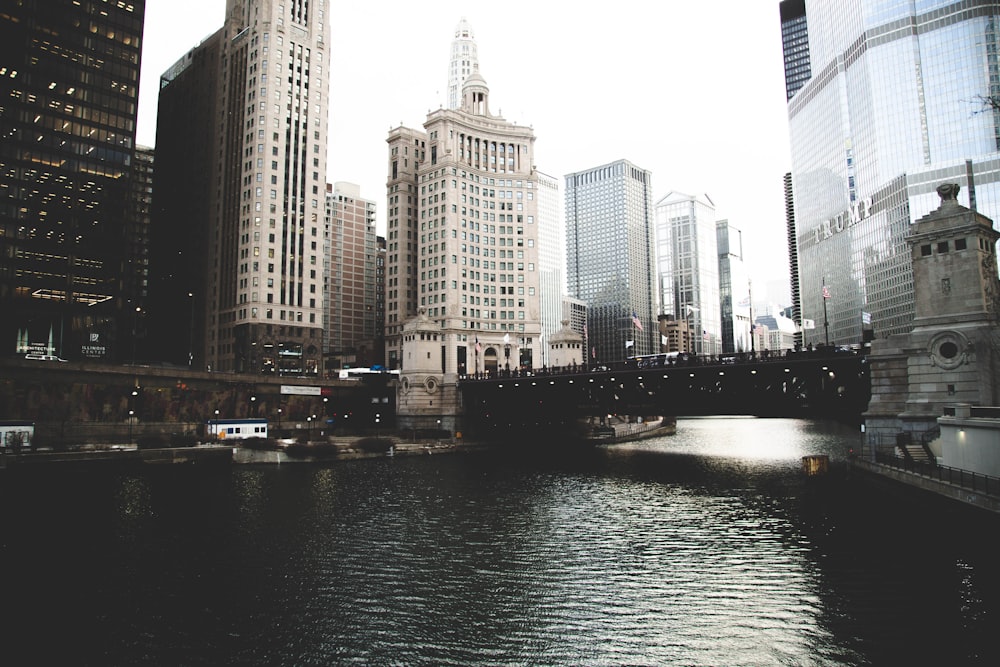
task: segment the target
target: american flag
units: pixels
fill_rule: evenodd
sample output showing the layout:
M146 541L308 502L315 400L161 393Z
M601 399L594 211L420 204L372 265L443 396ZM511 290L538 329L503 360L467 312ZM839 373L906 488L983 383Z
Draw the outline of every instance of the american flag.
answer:
M477 354L481 351L481 345L479 341L478 340L478 336L476 336L475 339L475 347Z
M641 322L638 317L635 311L633 311L632 316L632 322L639 331L643 331L643 327Z
M831 294L828 286L824 285L823 284L822 291L822 295L824 299L829 299L831 298Z

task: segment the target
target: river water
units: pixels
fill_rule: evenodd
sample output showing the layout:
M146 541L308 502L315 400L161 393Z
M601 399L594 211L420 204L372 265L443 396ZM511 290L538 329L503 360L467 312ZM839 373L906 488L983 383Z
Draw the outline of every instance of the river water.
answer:
M504 451L307 465L157 468L139 473L90 468L0 475L3 636L0 657L3 664L145 665L913 665L999 664L1000 590L997 519L846 469L846 454L860 439L856 430L833 423L777 419L680 419L676 436L582 451ZM824 479L806 479L800 470L802 455L829 454L832 469Z

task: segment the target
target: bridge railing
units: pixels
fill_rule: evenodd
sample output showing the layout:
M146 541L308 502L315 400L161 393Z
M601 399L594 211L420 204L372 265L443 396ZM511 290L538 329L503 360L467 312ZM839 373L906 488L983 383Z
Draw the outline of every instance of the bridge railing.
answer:
M822 348L807 350L763 351L759 353L742 353L723 355L697 355L693 354L676 357L667 357L663 355L650 355L658 358L642 357L630 358L623 361L562 366L544 366L537 368L517 368L480 371L459 375L459 381L490 380L571 374L683 367L742 365L757 365L769 363L784 363L801 360L841 359L862 356L860 352L852 349Z

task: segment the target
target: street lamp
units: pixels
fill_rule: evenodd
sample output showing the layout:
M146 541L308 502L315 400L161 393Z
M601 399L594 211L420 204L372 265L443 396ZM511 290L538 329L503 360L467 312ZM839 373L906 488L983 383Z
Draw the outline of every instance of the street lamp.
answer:
M135 414L136 402L138 394L138 388L133 388L130 395L129 402L129 446L132 442L132 432L133 422Z
M138 316L141 311L141 307L136 305L134 312L133 320L132 339L132 346L131 365L134 366L135 364L136 349L137 327L137 320Z
M215 420L213 427L213 440L218 441L219 417L219 410L215 408L214 412Z
M188 292L188 296L190 301L190 319L189 342L189 369L191 369L193 365L193 348L194 326L194 312L195 304L193 292Z
M323 409L322 413L323 419L325 424L329 424L330 420L328 404L328 397L323 397ZM325 436L325 430L321 430L321 436Z
M281 426L281 422L282 408L278 406L277 410L278 432L278 437L280 437Z
M377 440L379 436L379 432L380 414L376 412L374 422L375 422L376 430L376 438Z
M250 396L250 417L256 417L256 396Z

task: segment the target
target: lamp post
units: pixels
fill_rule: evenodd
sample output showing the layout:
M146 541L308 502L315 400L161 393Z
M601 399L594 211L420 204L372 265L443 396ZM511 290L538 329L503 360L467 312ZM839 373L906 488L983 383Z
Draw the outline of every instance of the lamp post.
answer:
M278 432L278 437L280 437L281 426L281 422L282 408L278 406L277 410Z
M441 436L441 420L437 419L436 423L437 427L437 441L440 446Z
M307 416L307 441L311 441L312 418L311 416Z
M195 305L193 292L188 292L188 296L190 303L190 316L189 339L189 357L188 364L190 370L193 366L193 348L194 326L194 311Z
M379 436L379 432L380 414L376 412L374 422L375 422L376 430L376 438L377 440Z
M131 366L135 366L136 349L137 327L137 320L138 316L141 311L141 307L136 305L133 317L132 340Z
M219 417L219 410L215 408L214 412L215 420L213 427L213 440L217 442L218 441Z
M128 444L132 445L133 426L133 422L135 414L136 400L138 393L138 389L133 388L130 395L129 404L128 419L129 433Z
M250 398L250 417L256 417L256 396L252 395Z
M827 302L830 297L830 292L825 283L825 275L822 281L822 296L824 319L825 345L829 346L829 326L827 306Z
M329 425L330 418L329 416L328 397L323 397L323 409L322 414L324 423ZM325 430L321 430L321 436L325 436Z

